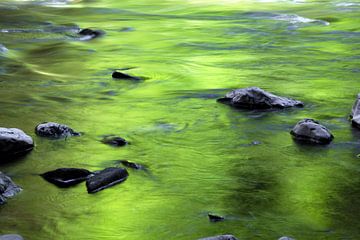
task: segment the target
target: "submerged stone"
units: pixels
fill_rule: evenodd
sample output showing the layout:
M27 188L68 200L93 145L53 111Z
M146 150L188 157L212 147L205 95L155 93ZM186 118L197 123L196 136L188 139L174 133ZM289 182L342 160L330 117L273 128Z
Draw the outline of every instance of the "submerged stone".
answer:
M36 126L35 131L35 132L38 136L56 139L64 138L74 136L80 136L81 134L77 132L76 132L71 128L66 125L61 124L53 122L45 122Z
M360 92L357 96L357 98L352 108L352 110L350 116L351 121L353 126L359 128L360 128Z
M11 180L12 179L1 172L0 173L0 205L5 203L7 199L12 197L19 193L22 189Z
M225 219L224 217L217 215L213 215L215 214L208 213L208 217L211 222L215 222L224 221Z
M295 239L285 236L278 239L279 240L295 240Z
M60 168L53 171L51 171L41 174L42 177L47 181L59 187L63 188L72 186L84 181L92 174L91 172L85 169L73 168Z
M145 167L143 165L136 163L125 160L119 160L118 162L122 164L126 167L133 168L133 169L140 170L145 169Z
M330 143L333 139L334 138L333 136L328 129L320 124L316 121L312 119L303 119L297 123L290 133L293 137L296 140L302 142L309 143L322 144L326 144Z
M216 236L209 237L203 238L197 240L238 240L235 236L231 235L220 235Z
M8 234L4 235L0 235L0 240L24 240L23 237L17 234Z
M25 154L32 150L34 146L34 143L32 138L26 134L21 130L16 128L0 128L0 154L1 160L7 160L14 157Z
M88 40L99 37L105 34L105 32L100 30L94 30L87 28L83 29L82 29L77 33L80 35L89 37L89 38L84 40Z
M97 172L92 176L87 179L86 184L87 189L88 193L95 193L104 189L108 188L112 186L120 183L126 180L129 174L128 173L126 169L122 168L110 167L98 172Z
M103 138L101 142L105 144L106 144L117 147L124 146L128 144L128 142L123 138L116 136L107 136Z
M290 98L282 97L273 94L265 91L263 89L256 87L248 87L250 88L238 89L234 90L226 94L224 98L217 99L219 100L217 101L237 108L254 109L289 108L287 107L303 107L304 104L300 101L295 100Z
M123 73L118 71L114 71L112 74L112 77L118 79L133 80L142 80L142 78L138 77Z

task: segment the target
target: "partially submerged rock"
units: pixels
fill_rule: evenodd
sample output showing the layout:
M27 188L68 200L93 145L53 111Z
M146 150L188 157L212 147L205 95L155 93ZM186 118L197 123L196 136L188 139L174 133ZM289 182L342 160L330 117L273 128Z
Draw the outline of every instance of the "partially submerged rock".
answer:
M287 108L290 107L303 107L304 104L300 101L295 100L290 98L282 97L273 94L265 91L263 89L256 87L248 87L250 88L238 89L234 90L226 94L224 98L217 99L219 100L217 101L237 108L254 109Z
M353 126L359 128L360 128L360 92L357 96L357 98L352 108L352 110L350 116L351 121Z
M226 219L222 216L217 215L209 213L208 212L208 217L211 222L216 222L223 221Z
M295 240L295 239L285 236L282 237L277 240Z
M88 40L99 37L105 34L105 32L100 30L94 30L87 28L83 29L81 29L78 33L78 34L84 36L85 38L81 40Z
M91 172L85 169L73 168L60 168L53 171L51 171L41 174L42 177L47 181L54 184L59 187L63 188L72 186L84 181L92 174Z
M0 44L0 53L6 53L8 50L4 45Z
M209 237L198 239L199 240L238 240L235 236L231 235L219 235L217 236Z
M34 146L34 143L32 138L26 134L21 130L16 128L0 128L0 154L1 158L0 159L6 159L14 157L25 154L32 150Z
M146 167L142 165L137 163L132 162L125 160L119 160L118 162L122 164L126 167L132 168L138 170L144 170L145 168Z
M24 240L23 237L17 234L8 234L4 235L0 235L0 240Z
M320 124L316 121L312 119L303 119L297 123L290 133L293 137L296 140L302 142L309 143L322 144L326 144L330 143L333 139L334 138L333 136L328 129Z
M71 128L66 125L61 124L53 122L45 122L36 126L35 131L35 132L38 136L56 139L64 138L74 136L80 136L81 134L77 132L76 132Z
M118 71L114 71L112 74L112 77L117 79L132 80L142 80L142 78L138 77L123 73Z
M104 189L105 189L122 182L126 180L129 174L128 173L126 169L122 168L110 167L98 172L97 172L92 176L87 179L86 184L87 189L88 193L95 193Z
M10 198L14 196L19 193L22 189L11 180L12 179L1 172L0 173L0 205L5 203L7 198Z
M101 141L102 143L110 145L116 147L124 146L128 144L128 142L123 138L116 136L105 136Z

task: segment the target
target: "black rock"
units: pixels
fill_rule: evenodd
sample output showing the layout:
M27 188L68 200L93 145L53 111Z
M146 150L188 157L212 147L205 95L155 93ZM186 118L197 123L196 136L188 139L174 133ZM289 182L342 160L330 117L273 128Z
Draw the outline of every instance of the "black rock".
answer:
M126 167L133 168L133 169L140 170L145 169L145 167L143 165L136 163L125 160L119 160L118 162L122 164Z
M41 174L42 177L49 182L55 184L56 186L64 188L72 186L84 181L92 174L91 172L85 169L71 168L60 168L53 171L51 171Z
M83 36L88 36L90 40L94 38L99 37L105 34L105 32L100 30L94 30L88 28L82 29L77 33Z
M124 146L128 144L128 142L123 138L116 136L107 136L103 138L101 142L105 144L106 144L117 147Z
M235 236L231 235L219 235L217 236L209 237L198 239L199 240L238 240Z
M211 222L215 222L224 221L225 219L224 217L216 215L209 213L208 214L209 219Z
M327 128L321 125L316 121L312 119L303 119L297 123L290 133L293 137L296 140L300 142L310 143L321 144L326 144L330 143L333 139L334 138L333 136Z
M353 126L359 128L360 128L360 92L357 96L357 98L352 108L352 110L350 116L351 121Z
M0 160L6 159L7 160L10 158L25 154L32 150L34 146L34 143L32 138L26 134L21 130L16 128L0 128Z
M0 173L0 205L5 203L7 198L10 198L14 196L19 193L22 189L11 180L12 179L1 172Z
M122 182L126 180L128 176L128 173L126 169L122 168L120 168L110 167L98 172L97 172L92 176L87 179L86 184L87 189L88 193L95 193L102 190Z
M289 98L277 96L271 93L265 91L257 87L248 87L250 88L238 89L234 90L226 94L227 95L223 98L218 99L218 102L224 103L237 108L254 109L289 108L287 107L303 107L303 103L299 101Z
M126 74L121 72L115 71L112 73L112 77L118 79L133 80L142 80L142 78Z
M38 136L50 138L55 139L66 138L72 136L80 136L81 134L75 131L66 125L61 124L53 122L45 122L36 126L35 131L35 132Z
M8 234L4 235L0 235L0 240L24 240L23 237L17 234Z

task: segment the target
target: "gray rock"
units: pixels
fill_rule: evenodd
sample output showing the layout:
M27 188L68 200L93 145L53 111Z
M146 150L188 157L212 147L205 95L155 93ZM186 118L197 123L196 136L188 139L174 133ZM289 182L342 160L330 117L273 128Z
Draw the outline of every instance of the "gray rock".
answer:
M19 155L22 155L32 150L34 146L34 143L32 138L26 134L21 130L16 128L0 128L0 156L1 156L5 159L7 159L11 157L15 157Z
M326 144L330 143L333 139L334 138L333 136L327 128L321 125L316 121L312 119L303 119L297 123L290 133L293 137L296 140L302 142L320 144Z
M198 239L199 240L238 240L237 238L232 235L219 235L217 236L209 237Z
M22 189L11 180L12 179L1 172L0 173L0 204L4 204L5 203L7 198L10 198L14 196L19 193Z
M351 121L353 126L360 128L360 92L357 96L357 98L352 108L352 110L350 116Z
M92 174L91 172L85 169L73 168L61 168L41 174L42 177L47 181L59 187L66 188L64 187L69 187L75 185L84 181Z
M35 131L35 132L38 136L56 139L64 138L74 136L80 136L80 133L76 132L72 129L66 125L61 124L53 122L45 122L36 126Z
M0 240L24 240L23 237L17 234L8 234L4 235L0 235Z
M295 239L285 236L278 239L279 240L295 240Z
M129 174L128 173L126 169L122 168L110 167L98 172L95 172L93 176L89 177L86 182L86 185L88 193L95 193L102 190L122 182L126 180Z
M227 95L223 98L218 99L218 102L224 103L237 108L254 109L287 108L288 107L303 107L304 104L301 102L290 98L282 97L273 94L265 91L257 87L248 87L250 88L238 89L234 90L226 94Z

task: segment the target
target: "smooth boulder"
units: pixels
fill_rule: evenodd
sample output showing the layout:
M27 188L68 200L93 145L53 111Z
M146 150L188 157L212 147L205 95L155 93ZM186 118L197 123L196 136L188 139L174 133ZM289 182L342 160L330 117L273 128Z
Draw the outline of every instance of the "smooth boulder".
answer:
M17 234L7 234L5 235L0 235L0 240L23 240L25 239L21 236Z
M129 174L128 173L126 169L122 168L111 167L94 173L94 175L88 178L86 182L86 185L88 193L95 193L104 189L108 188L112 186L120 183L126 180Z
M354 127L360 128L360 92L357 96L357 98L352 108L352 110L350 116L351 122Z
M235 236L231 235L220 235L216 236L209 237L203 238L197 240L238 240Z
M33 139L21 130L16 128L0 128L0 153L1 159L7 159L11 157L15 157L19 155L22 155L29 152L34 148L34 144Z
M334 137L329 130L318 122L312 119L304 119L300 121L299 121L291 131L290 133L296 141L307 143L324 144L329 144L334 138Z
M38 136L45 137L53 139L68 138L66 137L76 136L80 136L81 134L75 131L71 128L66 125L53 122L45 122L36 126L35 131L35 132Z
M267 92L260 88L256 87L248 87L250 88L237 89L227 93L225 97L218 99L218 102L224 103L237 108L252 109L265 109L278 108L283 109L281 108L296 107L303 107L304 104L300 101L295 100L290 98L278 96L271 93Z
M12 179L1 172L0 173L0 205L5 203L7 199L12 197L19 193L22 189L11 180Z
M47 181L59 187L64 188L72 186L82 182L86 180L86 179L93 173L85 169L73 168L60 168L53 171L51 171L41 174L42 177Z
M116 136L108 136L104 137L101 141L102 143L110 145L115 147L119 147L127 145L128 143L124 138Z

